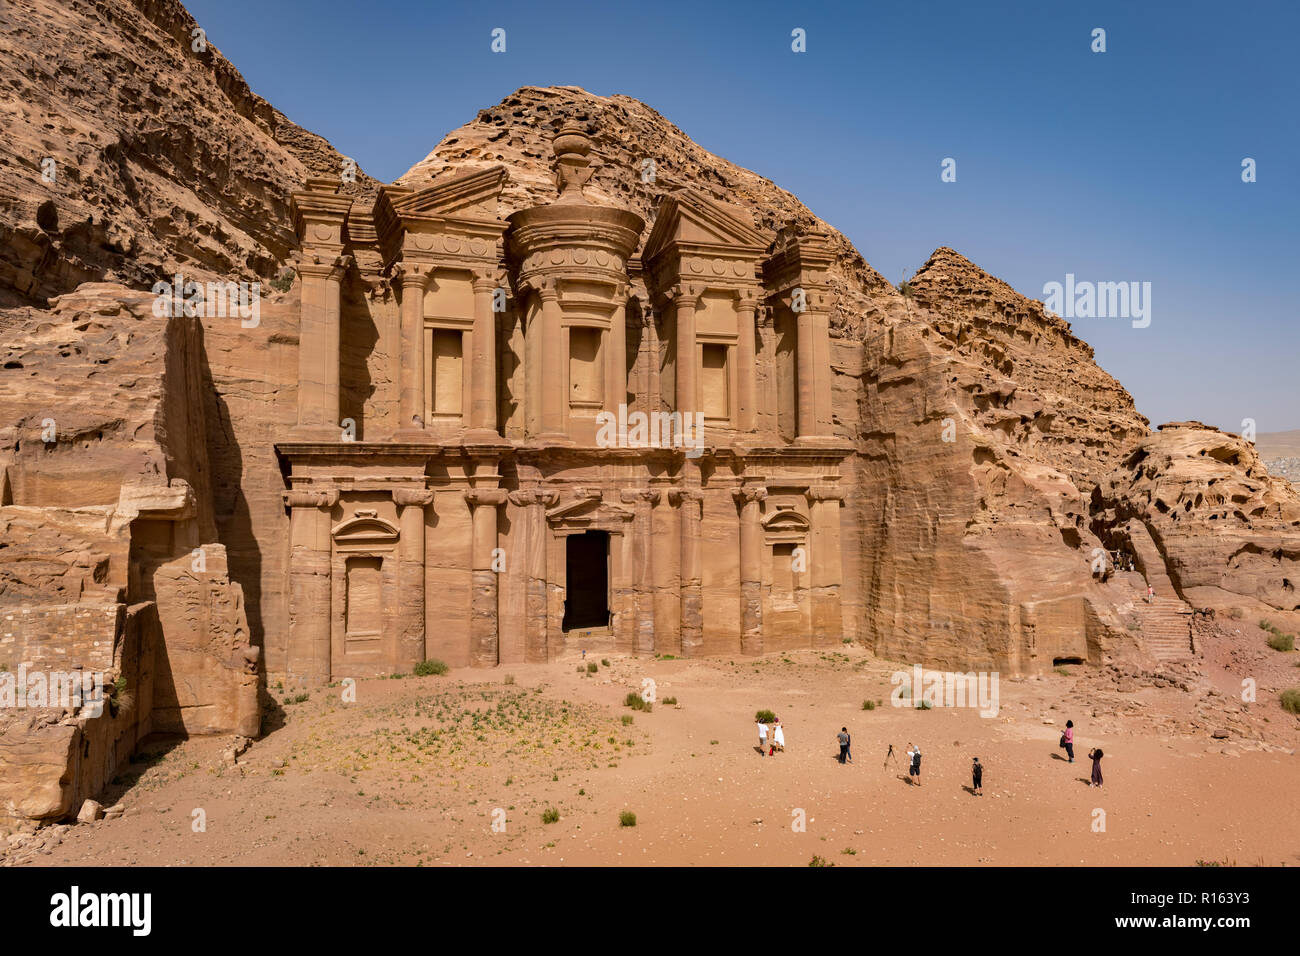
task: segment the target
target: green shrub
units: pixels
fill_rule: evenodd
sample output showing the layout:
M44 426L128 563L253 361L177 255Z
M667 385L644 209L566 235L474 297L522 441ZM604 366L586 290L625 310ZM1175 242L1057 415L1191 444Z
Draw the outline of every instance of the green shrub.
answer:
M550 807L545 810L542 815L542 822L545 824L552 824L556 822L560 819L560 815L557 809Z
M862 706L863 711L870 711L876 709L876 701L867 699L863 701Z
M607 667L611 666L609 660L603 657L600 662L601 666Z
M415 666L414 671L415 676L420 676L443 675L447 673L449 668L444 662L438 659L427 659L420 662Z
M1269 638L1267 642L1269 647L1276 651L1281 651L1287 652L1295 650L1295 640L1293 635L1289 634L1275 632Z
M668 706L674 706L677 704L677 700L675 696L669 697L663 699L662 703Z
M776 715L770 709L763 709L756 712L755 723L772 723L776 721Z
M622 810L619 815L620 826L625 827L631 827L635 826L637 821L636 814L628 810Z
M635 710L648 712L652 710L652 705L641 697L637 692L633 691L625 695L624 705Z
M598 664L593 661L587 664L586 669L587 673L597 673L599 668Z
M626 726L631 725L634 721L634 717L631 715L622 715L621 720L622 724Z
M819 855L814 855L808 865L810 867L827 867L834 866L834 863L829 862Z
M1281 707L1288 712L1293 714L1300 715L1300 687L1284 690L1280 696Z

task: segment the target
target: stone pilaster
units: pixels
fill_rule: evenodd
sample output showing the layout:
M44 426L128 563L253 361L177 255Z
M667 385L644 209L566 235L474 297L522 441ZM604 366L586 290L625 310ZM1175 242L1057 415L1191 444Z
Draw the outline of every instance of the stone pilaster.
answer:
M284 494L285 505L290 509L289 609L289 629L287 645L287 669L289 679L296 688L312 689L328 683L331 678L331 644L332 624L330 510L338 501L337 490L292 490Z
M399 413L395 438L407 441L419 441L425 437L425 368L424 297L431 271L427 264L413 261L403 263L395 278L401 291L400 322Z
M681 413L700 413L699 376L697 355L696 314L698 296L693 289L679 287L672 292L676 319L676 383L675 410Z
M736 316L738 335L736 354L737 364L737 390L738 412L736 426L738 431L746 434L755 432L758 400L757 393L757 361L755 331L755 313L759 303L756 292L739 293L736 306Z
M510 492L509 499L512 503L525 509L522 533L526 542L524 627L525 633L524 648L526 662L545 662L548 658L548 591L547 568L548 534L545 511L546 507L556 502L558 494L551 490L532 488Z
M473 279L474 319L472 338L471 401L466 440L498 442L497 413L497 380L496 317L493 311L493 295L502 284L502 279L493 272L476 272Z
M297 268L300 279L299 365L298 382L298 418L295 437L335 441L339 439L340 284L350 259L344 256L331 256L319 262L300 262Z
M540 368L531 363L527 374L540 374L540 440L566 444L571 442L565 431L565 413L568 397L565 393L565 365L562 311L556 282L547 280L539 291L541 302L540 315L534 320L542 323L539 347Z
M627 400L626 325L626 311L628 290L624 285L615 290L615 307L611 322L609 341L610 358L609 363L610 374L608 378L604 406L605 410L610 411L617 418L619 405L625 405Z
M632 524L632 554L633 612L632 646L626 650L639 655L649 655L655 653L655 590L653 509L661 494L655 489L623 489L620 500L634 506L634 516Z
M399 512L398 598L399 602L398 667L408 671L428 657L426 650L425 542L426 508L433 503L433 492L422 488L398 488L393 490L393 498Z
M762 502L767 496L766 488L748 483L734 492L739 508L741 641L741 653L755 656L763 652L761 568L762 540L761 512Z
M684 657L696 657L703 653L702 612L701 528L703 493L697 485L674 488L670 493L670 497L678 507L680 520L680 620L681 652Z
M842 582L842 562L840 536L840 507L844 492L832 485L814 485L807 492L811 514L810 597L814 647L832 647L842 641L843 629L840 591Z
M494 565L494 552L497 547L498 519L497 507L507 502L507 491L500 489L472 489L464 494L472 512L472 583L470 617L470 661L473 666L494 666L499 663L498 596L498 572Z

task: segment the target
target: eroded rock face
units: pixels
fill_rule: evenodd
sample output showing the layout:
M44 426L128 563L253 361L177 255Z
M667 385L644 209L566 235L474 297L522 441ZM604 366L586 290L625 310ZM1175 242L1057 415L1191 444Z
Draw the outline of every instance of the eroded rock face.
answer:
M108 699L99 709L20 706L0 712L0 816L48 820L69 816L102 787L150 730L257 734L256 651L250 647L241 589L227 577L225 548L216 541L204 395L210 391L199 319L153 315L154 296L108 284L88 284L53 301L50 310L12 309L0 346L6 365L0 387L0 575L0 672L98 675Z
M1169 423L1134 446L1111 477L1094 492L1095 525L1104 533L1122 538L1131 522L1138 522L1148 531L1160 553L1173 586L1193 605L1209 607L1228 607L1257 602L1259 611L1300 612L1300 495L1289 481L1269 475L1250 442L1197 422Z
M293 244L287 197L309 174L341 175L344 159L322 139L299 128L253 92L218 50L195 35L198 25L177 0L111 0L101 3L36 0L0 8L0 110L6 118L0 151L0 299L44 299L67 292L87 281L116 280L136 289L181 270L238 279L271 278L280 272ZM363 173L348 187L361 194L373 186Z

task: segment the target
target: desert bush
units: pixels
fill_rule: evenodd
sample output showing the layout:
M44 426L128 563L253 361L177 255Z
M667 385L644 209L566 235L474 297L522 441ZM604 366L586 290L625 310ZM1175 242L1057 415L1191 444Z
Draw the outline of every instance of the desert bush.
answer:
M862 710L867 711L873 711L876 707L876 701L868 699L862 702Z
M619 815L620 826L625 827L631 827L635 826L637 821L636 814L628 810L622 810Z
M762 709L756 712L755 721L757 723L773 723L776 719L776 715L770 709Z
M1300 686L1283 691L1280 697L1281 706L1288 712L1293 714L1300 715Z
M649 712L653 709L651 703L645 700L637 692L633 691L625 695L624 705L635 710Z
M593 661L587 664L586 671L589 673L597 673L599 668L598 664Z
M634 717L631 715L622 715L621 721L624 726L631 725L634 721Z
M557 808L551 807L545 810L542 815L542 822L545 824L552 824L556 822L561 818Z
M835 864L830 862L818 855L814 855L807 866L812 867L825 867L834 866Z
M420 676L443 675L447 673L449 668L445 663L439 659L427 659L420 662L415 666L414 671L415 676Z
M674 706L677 704L677 700L675 696L671 697L663 698L662 703L668 706Z
M601 666L607 667L611 666L610 661L606 658L602 658L600 662Z

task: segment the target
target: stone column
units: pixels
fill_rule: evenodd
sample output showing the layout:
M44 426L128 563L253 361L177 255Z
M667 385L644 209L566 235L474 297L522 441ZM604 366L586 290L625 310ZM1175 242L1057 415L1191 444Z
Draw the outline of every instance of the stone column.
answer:
M529 374L540 373L541 433L538 437L543 441L568 442L568 437L564 430L564 412L568 397L565 393L565 359L563 347L562 314L557 285L548 279L539 291L542 304L539 318L542 324L539 348L541 369L529 368Z
M626 315L627 293L626 287L619 287L615 292L616 306L612 317L609 342L610 354L609 364L611 373L608 377L607 391L604 408L614 414L617 420L619 405L626 405L627 385L626 341Z
M423 263L406 263L398 276L401 292L400 315L399 405L398 427L394 436L400 440L423 440L425 433L425 401L424 390L425 368L424 323L424 296L429 276L429 268Z
M423 488L395 488L392 493L399 512L399 546L398 569L399 595L398 666L400 671L408 672L428 656L425 649L426 631L425 590L425 543L426 509L433 501L433 492Z
M811 612L814 647L831 647L841 643L843 631L840 591L842 580L842 561L840 537L840 503L844 494L839 488L828 485L815 485L808 490L807 495L810 505L811 538L809 559Z
M670 495L679 506L681 531L680 584L681 605L680 616L681 651L684 657L698 657L703 653L702 614L701 530L703 493L697 484L674 489Z
M470 614L470 658L472 666L495 667L499 662L498 593L498 572L494 565L494 552L497 547L498 517L497 508L507 501L507 491L500 489L471 489L464 494L472 512L472 584Z
M810 292L807 298L808 308L797 314L797 336L798 398L797 431L798 438L832 438L831 377L829 346L829 323L827 313L814 309L814 294Z
M298 271L301 283L300 300L298 396L298 437L338 440L340 436L339 407L340 285L349 259L342 256L333 256L322 262L298 264Z
M696 309L697 297L692 290L682 288L673 295L676 319L676 387L675 410L681 413L700 413L698 382L696 331Z
M289 679L296 688L310 689L326 685L331 680L331 650L332 630L330 510L338 501L338 490L315 491L294 489L284 494L285 505L290 509L289 622L286 667Z
M755 337L755 313L758 303L757 297L751 292L740 293L737 305L736 316L738 332L737 355L737 372L738 408L737 429L743 433L752 433L756 428L757 398L757 361Z
M496 318L493 309L493 295L500 284L494 273L476 272L473 279L474 314L471 380L471 400L467 440L495 442L500 438L497 428L497 383Z
M653 602L655 624L654 635L654 652L662 654L680 655L682 651L680 636L681 602L680 578L678 565L680 558L681 522L673 506L677 499L672 495L671 479L665 476L650 478L652 490L661 491L651 502L651 518L653 533L651 549L652 574L655 588Z
M633 608L632 653L651 656L655 651L655 616L654 611L655 595L653 507L660 497L659 491L652 489L623 489L620 500L634 505L632 553Z
M761 504L768 494L765 488L748 483L734 493L740 508L739 518L741 611L741 650L742 654L757 655L763 652L761 569L762 541Z
M525 516L523 532L526 543L525 596L524 621L525 636L524 643L526 662L547 662L548 597L547 562L548 534L546 525L545 508L557 500L557 492L532 487L511 492L508 497L512 503L525 509Z

